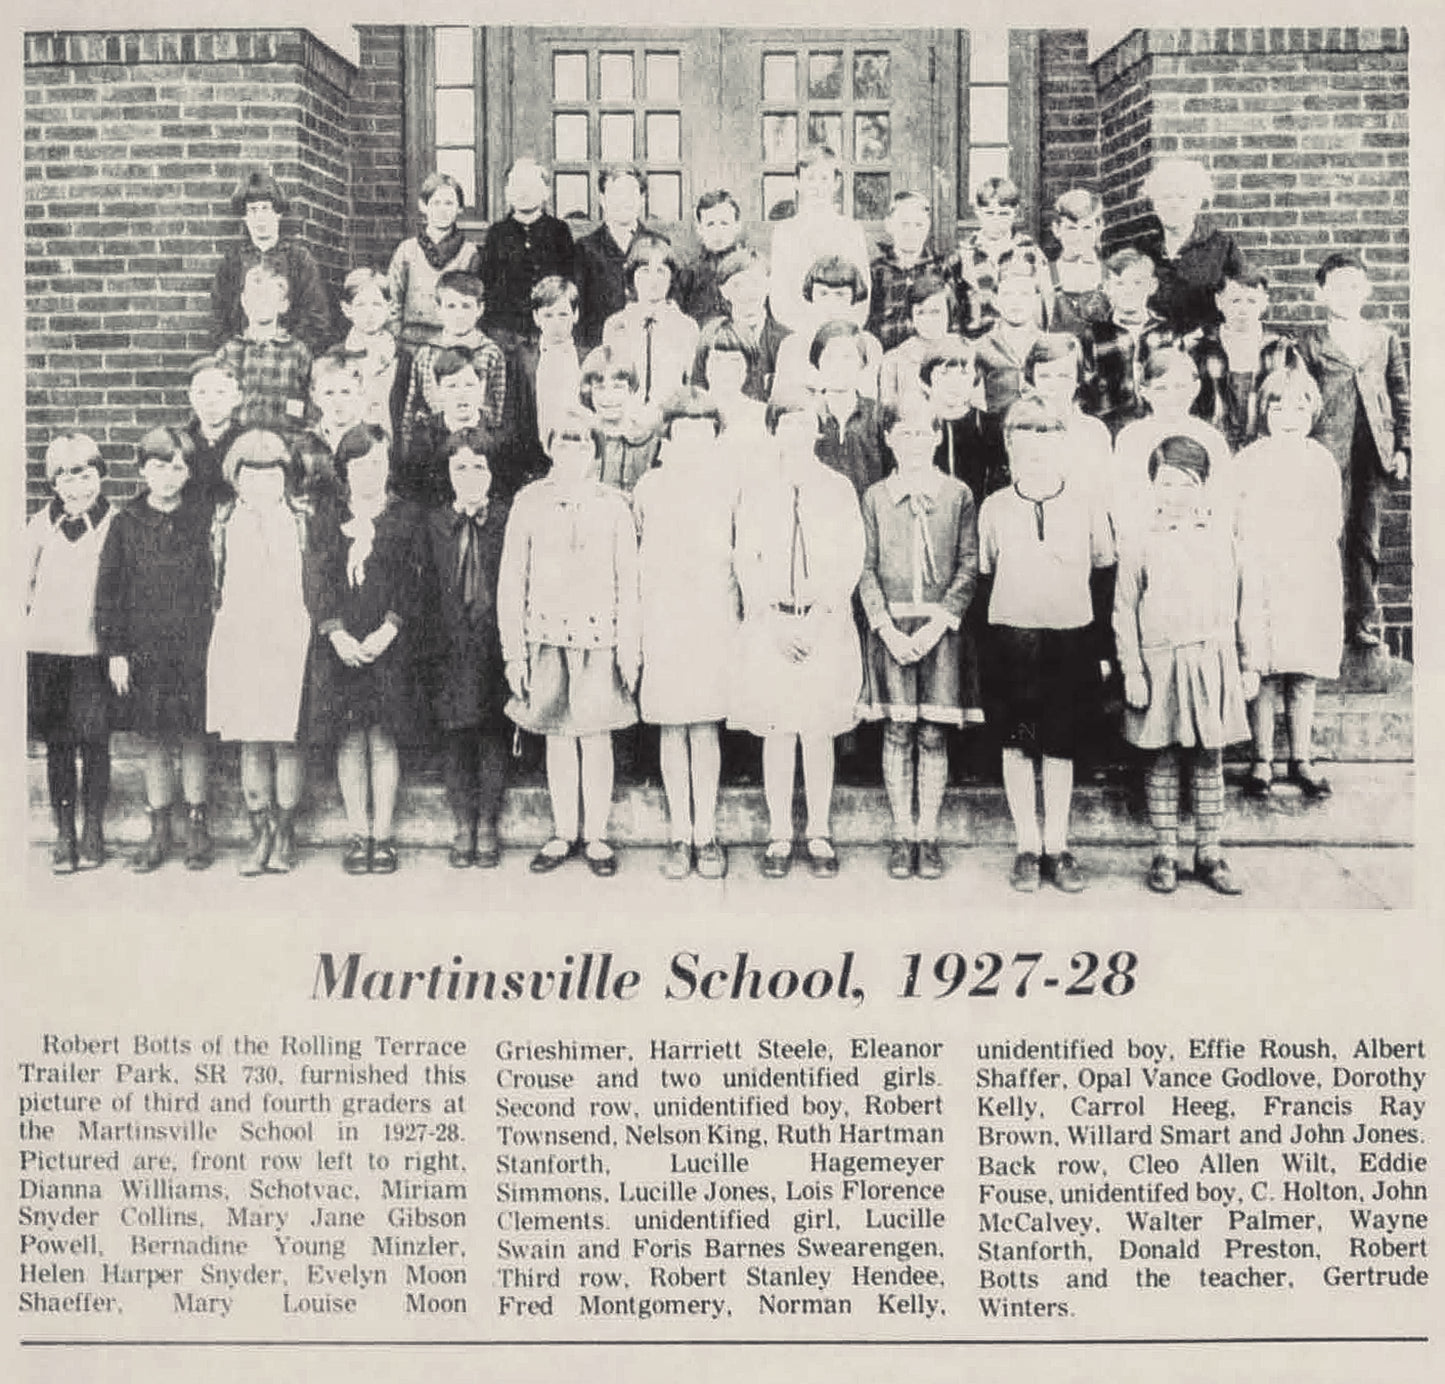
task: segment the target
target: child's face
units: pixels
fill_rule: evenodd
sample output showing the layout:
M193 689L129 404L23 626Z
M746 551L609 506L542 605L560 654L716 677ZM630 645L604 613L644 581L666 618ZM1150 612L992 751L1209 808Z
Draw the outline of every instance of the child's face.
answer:
M436 393L446 425L452 432L475 425L480 419L483 390L480 380L472 366L468 365L436 381Z
M734 350L718 350L710 353L707 358L706 367L710 392L723 397L733 398L741 394L747 377L748 367L747 359L742 352Z
M834 202L838 178L837 166L826 160L805 167L798 172L797 180L799 205L814 207L831 207Z
M1170 465L1159 466L1153 485L1153 493L1157 515L1168 524L1180 524L1189 519L1197 507L1202 496L1202 485L1195 473Z
M208 369L199 371L192 380L189 389L189 399L194 412L205 428L214 432L229 422L241 399L239 387L234 378L226 371Z
M672 273L667 263L662 258L651 258L638 263L634 272L634 287L637 299L640 303L654 305L666 300L672 281Z
M1078 387L1078 370L1073 357L1066 357L1058 360L1040 361L1035 364L1033 374L1034 389L1047 400L1056 404L1066 405L1072 403Z
M1152 202L1155 213L1166 230L1178 234L1185 234L1193 230L1196 219L1203 205L1203 199L1196 189L1183 182L1171 181L1165 182L1155 189Z
M1238 333L1257 327L1268 304L1268 292L1262 288L1252 288L1233 280L1227 280L1222 288L1215 296L1216 305L1222 317L1225 328Z
M330 370L319 372L313 379L310 397L327 426L333 429L345 428L361 420L362 400L359 380L348 370Z
M668 451L669 459L675 454L687 457L704 456L716 439L716 429L712 419L686 417L674 419L670 426Z
M285 281L269 274L258 274L253 272L246 277L242 292L241 305L248 324L254 327L262 327L274 324L284 313L289 305L289 292Z
M533 316L541 337L549 345L564 345L571 342L577 318L577 311L565 297L552 304L534 309Z
M98 468L92 460L72 461L56 471L53 483L56 493L68 515L77 516L84 513L95 503L101 492L102 479Z
M1066 217L1057 218L1053 223L1054 232L1062 248L1062 258L1069 260L1087 258L1096 253L1101 228L1099 217L1095 215L1079 220Z
M1266 414L1269 433L1274 436L1307 435L1313 422L1313 412L1306 397L1286 395L1272 400L1268 405Z
M379 333L385 328L389 315L390 305L379 283L371 281L359 288L349 302L342 300L342 311L346 318L361 335L368 336Z
M1002 320L1010 326L1020 326L1037 321L1037 292L1032 277L1020 274L1010 274L1001 279L995 294L995 304Z
M938 340L948 333L949 326L949 314L947 298L944 294L939 293L913 306L911 318L915 332L922 340Z
M731 277L721 284L720 291L735 316L751 318L761 311L767 292L768 274L761 264L755 264Z
M285 496L285 473L279 465L264 466L242 465L236 473L236 489L239 500L249 506L264 507L281 503Z
M421 209L425 217L430 238L436 239L448 233L454 225L460 212L460 205L455 191L449 184L442 184L432 193L430 198L421 202Z
M898 419L886 435L886 441L901 471L913 473L924 471L931 467L939 433L929 417L913 415L906 415Z
M930 210L921 202L909 200L899 203L891 209L886 225L896 253L905 259L916 259L921 255L931 228Z
M457 501L466 509L475 509L485 502L490 490L492 475L488 458L465 446L454 454L449 461L449 477Z
M1021 429L1009 434L1007 445L1010 464L1015 481L1023 490L1036 497L1056 488L1062 475L1062 454L1064 435L1062 431L1037 431Z
M820 354L816 370L817 385L822 390L830 392L844 392L856 389L862 363L855 338L840 338L829 342Z
M1181 417L1186 415L1199 393L1199 383L1195 369L1175 367L1155 379L1144 384L1143 393L1154 415L1165 417Z
M612 423L620 420L631 402L634 390L625 376L613 375L595 381L592 386L592 407L597 416Z
M799 410L787 413L778 418L775 431L776 444L783 461L797 467L814 460L820 425L817 415L810 410Z
M740 227L738 215L730 203L724 202L704 210L697 217L697 228L698 236L705 249L714 254L724 253L735 245L738 239Z
M616 225L629 226L638 221L642 212L643 197L638 180L628 173L611 178L602 196L604 220Z
M504 191L505 201L515 212L528 216L542 209L545 204L548 190L546 182L538 168L532 165L518 165L508 176Z
M1157 286L1155 271L1151 265L1141 263L1126 268L1122 273L1110 277L1107 290L1107 295L1114 309L1129 314L1136 314L1143 311Z
M351 460L347 468L347 483L352 500L375 500L385 493L389 470L389 458L386 446L378 442L362 455Z
M476 298L450 287L439 289L437 296L438 313L446 334L454 338L464 337L475 328L482 314L483 304Z
M1318 290L1318 297L1331 316L1348 319L1359 316L1365 303L1370 298L1371 286L1368 278L1361 270L1349 266L1332 271Z
M996 201L991 201L986 203L976 204L976 213L979 219L981 236L986 240L1002 240L1011 236L1014 227L1015 207Z
M974 382L974 371L971 363L959 364L950 363L937 366L932 375L928 393L936 415L944 420L962 417L970 406Z
M248 232L254 244L260 249L266 249L276 244L279 237L280 221L280 214L270 200L248 202L245 207L244 218Z
M810 300L817 312L817 316L822 320L848 317L854 305L853 289L847 285L835 285L815 283L811 291Z
M560 480L579 480L588 475L596 462L596 443L590 435L566 432L559 432L553 436L549 452L553 475Z
M182 453L177 451L168 457L148 457L141 468L141 477L152 497L163 503L178 499L190 475L189 467Z

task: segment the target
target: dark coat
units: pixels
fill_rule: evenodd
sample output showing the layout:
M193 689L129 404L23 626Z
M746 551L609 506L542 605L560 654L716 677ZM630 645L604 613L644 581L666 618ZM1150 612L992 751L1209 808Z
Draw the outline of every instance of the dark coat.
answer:
M1343 356L1323 326L1306 327L1299 338L1299 351L1319 387L1323 405L1312 435L1331 452L1343 472L1349 469L1358 408L1363 408L1381 468L1391 465L1394 453L1411 450L1411 404L1408 374L1399 340L1393 331L1372 323L1364 356L1358 363Z

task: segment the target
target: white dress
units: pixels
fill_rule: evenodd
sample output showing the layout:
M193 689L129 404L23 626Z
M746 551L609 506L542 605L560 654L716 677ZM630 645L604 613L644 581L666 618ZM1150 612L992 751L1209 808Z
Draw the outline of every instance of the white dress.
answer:
M208 729L225 740L285 743L296 740L311 627L303 596L301 539L297 516L284 503L262 512L238 502L225 525L221 602L215 617L209 653L207 684Z

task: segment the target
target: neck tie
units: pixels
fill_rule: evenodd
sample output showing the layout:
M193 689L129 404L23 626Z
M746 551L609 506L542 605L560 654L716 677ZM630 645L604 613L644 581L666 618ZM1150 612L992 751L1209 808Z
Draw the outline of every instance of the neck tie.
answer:
M793 518L790 551L790 602L794 607L798 607L798 578L800 565L804 582L808 580L809 572L806 539L801 519L800 486L793 484L792 512Z
M654 318L649 317L644 320L645 346L645 370L643 394L644 401L651 401L653 389L653 349L654 331L656 323Z
M936 582L936 563L926 518L930 505L927 495L911 490L905 492L912 519L913 534L912 553L912 598L915 603L923 603L925 585Z
M486 505L473 514L461 512L456 577L464 608L470 611L475 605L480 595L481 583L481 556L480 531L486 517Z

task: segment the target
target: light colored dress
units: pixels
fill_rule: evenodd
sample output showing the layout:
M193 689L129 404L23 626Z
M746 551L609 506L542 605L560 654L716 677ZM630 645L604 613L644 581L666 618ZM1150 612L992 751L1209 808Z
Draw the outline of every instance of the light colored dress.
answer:
M225 740L287 743L297 739L311 625L303 589L303 554L306 519L283 503L261 510L237 501L228 516L218 515L213 532L220 602L214 621L207 668L208 729Z
M1258 642L1251 652L1256 671L1263 675L1296 674L1333 679L1339 675L1343 638L1341 546L1342 515L1338 467L1329 452L1314 439L1264 436L1239 453L1237 462L1241 491L1239 524L1245 574L1257 597L1260 609Z
M631 498L639 533L642 669L639 693L642 719L655 724L678 725L721 720L727 715L740 616L740 599L733 569L733 528L738 497L738 468L731 448L719 443L704 457L666 460L639 480Z

